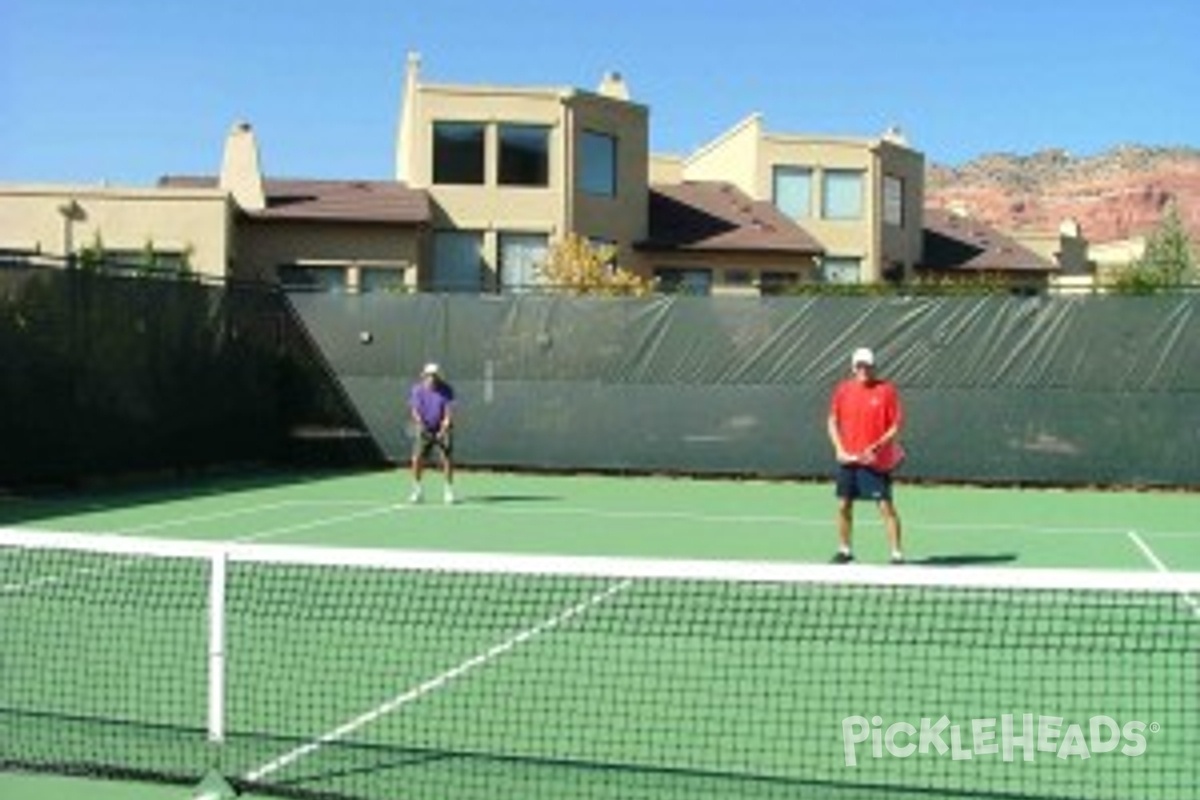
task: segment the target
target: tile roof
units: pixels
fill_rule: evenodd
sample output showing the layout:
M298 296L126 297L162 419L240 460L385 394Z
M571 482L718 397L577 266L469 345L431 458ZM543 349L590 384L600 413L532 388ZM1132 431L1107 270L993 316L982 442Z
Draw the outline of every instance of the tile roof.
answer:
M820 254L825 250L814 238L770 203L754 200L730 183L705 181L655 185L650 189L649 237L636 245L640 250L735 251L765 251L801 254Z
M946 271L993 271L1039 273L1058 272L1056 264L994 228L976 219L943 209L924 209L924 255L919 269Z
M265 179L264 186L267 207L262 210L244 212L253 219L415 224L430 222L431 208L428 196L424 191L409 188L406 184L395 181L280 179ZM165 176L158 181L161 187L204 188L218 186L217 178L210 176Z

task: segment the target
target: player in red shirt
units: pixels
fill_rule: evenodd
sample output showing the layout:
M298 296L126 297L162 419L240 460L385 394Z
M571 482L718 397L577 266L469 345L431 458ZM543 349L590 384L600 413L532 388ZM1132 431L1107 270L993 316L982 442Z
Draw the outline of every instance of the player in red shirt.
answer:
M876 377L874 352L867 348L857 348L851 358L853 377L839 382L833 393L828 420L828 431L838 464L837 479L839 549L834 561L845 563L852 561L851 536L853 524L853 502L859 498L876 500L887 534L893 563L902 563L901 522L892 499L892 472L903 459L903 452L897 439L903 422L903 413L899 395L893 383Z

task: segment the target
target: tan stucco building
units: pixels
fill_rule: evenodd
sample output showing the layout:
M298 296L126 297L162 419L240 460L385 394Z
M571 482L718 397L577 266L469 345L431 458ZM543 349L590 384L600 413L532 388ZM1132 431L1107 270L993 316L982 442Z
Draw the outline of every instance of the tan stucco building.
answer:
M518 289L539 282L536 268L553 240L571 232L616 248L619 264L632 258L632 244L647 235L649 109L631 101L619 76L609 75L595 93L571 88L527 88L431 84L421 81L419 58L409 56L397 143L397 179L428 194L432 207L432 235L423 285L433 289L483 290Z
M683 161L681 171L684 180L727 180L753 198L769 201L811 235L825 250L820 262L821 277L829 282L860 283L902 280L921 259L925 159L894 131L877 138L807 136L767 132L759 115L751 115Z
M663 291L772 293L802 282L865 283L908 281L922 263L925 158L895 130L870 138L770 132L754 113L688 156L650 153L650 109L633 100L620 74L606 74L596 89L437 84L424 81L418 56L408 56L395 143L395 175L389 180L278 180L264 175L254 131L242 122L231 127L216 176L166 176L153 188L0 185L0 253L9 261L38 256L61 259L87 248L131 262L153 250L157 264L210 276L299 284L334 290L518 291L547 287L538 267L556 241L572 233L616 250L616 265L656 281Z
M102 249L114 259L130 263L138 263L151 248L166 267L173 268L186 260L193 271L213 278L227 275L227 255L231 242L234 209L225 192L214 187L162 188L121 188L81 185L0 185L0 251L9 259L44 257L61 261L85 251Z

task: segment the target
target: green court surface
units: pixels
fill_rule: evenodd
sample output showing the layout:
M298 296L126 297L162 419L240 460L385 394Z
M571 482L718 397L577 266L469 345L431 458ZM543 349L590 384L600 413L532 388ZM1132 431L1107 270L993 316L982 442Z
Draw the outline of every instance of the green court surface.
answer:
M228 745L219 758L222 773L266 777L299 791L362 791L372 797L752 798L1018 797L1193 798L1196 748L1200 746L1200 615L1193 597L1170 593L1115 603L1101 579L1070 592L780 586L684 580L437 575L230 564ZM0 499L0 527L211 542L500 554L627 557L759 564L826 564L834 549L832 488L828 483L466 472L457 479L458 503L442 505L440 477L427 477L424 504L409 505L406 473L205 478L194 483ZM168 774L205 746L205 564L83 561L47 568L9 555L0 564L9 598L0 631L10 641L83 642L69 664L37 656L5 658L0 686L33 687L44 715L0 715L0 732L34 753L95 748L97 719L134 718L140 725L114 725L106 746L117 760ZM910 564L945 570L1080 569L1162 575L1200 571L1200 494L1181 493L1053 491L900 485L897 494ZM968 722L981 713L1131 720L1151 711L1158 736L1139 757L977 759L969 770L948 758L872 759L868 740L848 766L846 719L912 720L915 709ZM0 773L0 797L178 799L188 788ZM884 565L887 552L874 508L859 505L855 548L861 563ZM141 667L135 690L96 691L123 684L121 662ZM54 602L26 589L38 580L54 583ZM191 729L153 721L199 719ZM917 792L881 788L899 783L923 788Z
M349 475L203 479L192 485L31 498L0 498L0 525L155 537L322 545L497 552L825 562L834 547L832 489L829 484L655 477L553 476L484 472L458 476L459 503L449 507L440 504L440 478L428 477L425 504L408 505L409 479L403 472L387 471ZM1200 493L1118 492L900 486L896 500L905 524L907 554L915 561L1011 566L1149 570L1161 567L1174 571L1200 571ZM855 547L864 562L884 562L886 550L874 509L859 506Z

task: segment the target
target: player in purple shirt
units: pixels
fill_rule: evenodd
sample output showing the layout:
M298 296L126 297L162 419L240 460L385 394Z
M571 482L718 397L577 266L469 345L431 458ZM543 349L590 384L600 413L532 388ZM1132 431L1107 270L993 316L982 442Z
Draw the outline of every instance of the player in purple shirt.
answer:
M454 395L452 387L442 379L438 365L434 363L428 363L423 368L420 379L411 389L409 399L409 411L413 432L413 446L411 464L413 487L409 500L413 503L421 502L423 496L421 483L424 464L434 450L438 450L445 479L444 490L444 501L448 504L455 502L453 486L452 438L451 438Z

